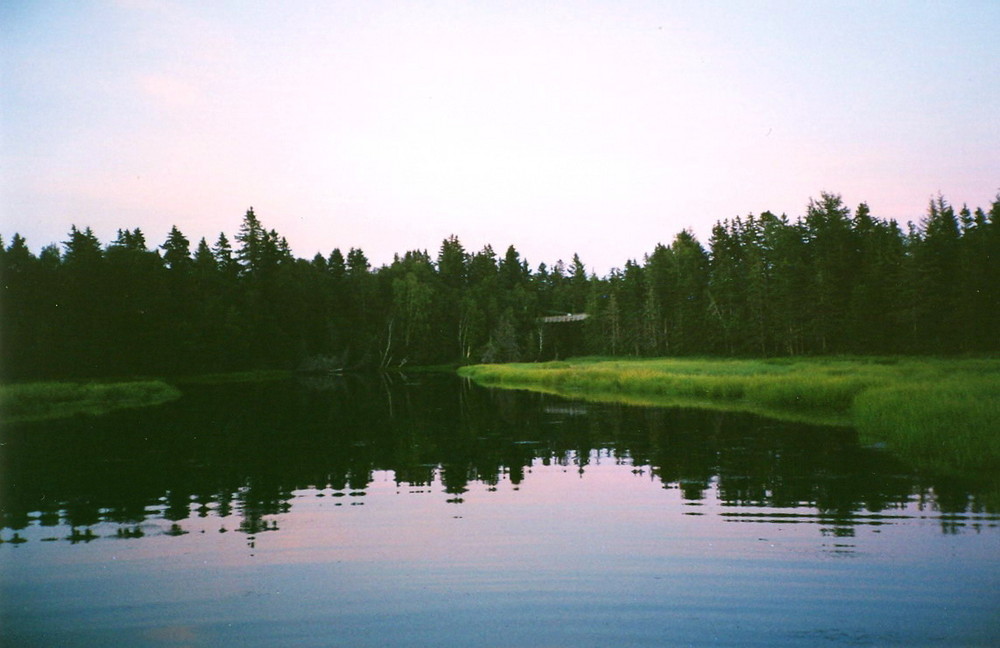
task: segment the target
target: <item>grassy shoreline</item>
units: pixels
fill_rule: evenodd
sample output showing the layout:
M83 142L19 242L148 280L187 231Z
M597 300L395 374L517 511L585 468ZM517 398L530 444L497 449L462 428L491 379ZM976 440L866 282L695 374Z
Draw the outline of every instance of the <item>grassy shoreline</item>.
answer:
M801 358L760 360L579 358L561 362L468 366L459 370L459 374L487 386L535 390L573 398L659 406L679 406L746 411L780 419L819 424L856 427L863 441L885 443L889 449L922 466L937 470L986 472L1000 468L1000 359L888 358Z
M7 423L19 423L45 421L81 415L99 416L116 410L159 405L180 398L183 392L177 387L244 382L261 382L289 379L293 373L286 370L250 370L234 372L184 375L164 379L135 377L131 378L76 380L57 380L4 384L0 384L0 421Z
M162 381L154 380L137 380L117 382L40 382L0 385L0 414L4 423L20 423L50 420L80 415L102 415L116 410L157 405L177 399L182 395L177 388Z

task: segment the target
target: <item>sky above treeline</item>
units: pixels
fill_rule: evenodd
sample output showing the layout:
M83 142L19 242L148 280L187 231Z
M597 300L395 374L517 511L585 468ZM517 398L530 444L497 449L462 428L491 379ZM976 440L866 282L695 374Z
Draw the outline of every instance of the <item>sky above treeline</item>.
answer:
M715 221L767 210L798 217L821 191L839 192L850 207L866 201L878 218L918 221L937 192L956 205L988 206L1000 189L1000 7L995 0L948 2L635 2L276 2L136 0L0 3L0 229L6 241L19 231L33 249L66 240L70 225L89 226L107 244L119 228L143 228L151 245L161 244L174 224L193 241L235 233L248 206L288 240L297 257L360 246L376 266L409 249L437 251L443 238L455 234L470 252L491 244L501 254L512 243L533 266L579 255L587 266L601 275L689 228L705 244Z

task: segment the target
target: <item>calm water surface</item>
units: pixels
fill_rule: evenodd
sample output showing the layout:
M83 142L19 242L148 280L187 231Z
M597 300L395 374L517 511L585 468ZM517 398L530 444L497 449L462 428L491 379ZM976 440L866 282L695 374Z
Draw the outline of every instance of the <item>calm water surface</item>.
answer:
M0 438L0 643L12 646L613 646L1000 646L1000 519L969 485L921 475L878 449L860 447L852 431L798 426L742 415L577 403L529 393L486 391L445 375L191 387L175 404L103 417L4 428Z

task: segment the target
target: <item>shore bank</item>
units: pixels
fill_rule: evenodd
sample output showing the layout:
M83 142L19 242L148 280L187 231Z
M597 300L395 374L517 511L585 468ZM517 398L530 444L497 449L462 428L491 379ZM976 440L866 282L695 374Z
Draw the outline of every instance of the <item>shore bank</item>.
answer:
M122 409L150 406L165 403L179 398L182 394L177 388L162 381L154 380L120 382L40 382L5 385L0 385L0 415L5 423L19 423L49 420L79 415L100 415Z
M536 390L571 398L655 406L690 407L746 411L774 418L817 424L855 427L864 443L880 443L917 464L939 470L987 472L1000 468L1000 359L882 358L658 359L582 358L554 362L467 366L458 373L484 386Z

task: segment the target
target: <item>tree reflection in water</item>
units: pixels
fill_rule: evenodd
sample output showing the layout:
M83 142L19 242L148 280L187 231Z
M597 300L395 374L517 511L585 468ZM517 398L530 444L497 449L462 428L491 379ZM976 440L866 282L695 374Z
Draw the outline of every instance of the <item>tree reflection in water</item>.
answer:
M151 520L163 522L154 528L168 535L184 534L184 520L195 517L240 515L238 530L250 537L279 529L278 516L290 509L294 491L315 488L358 503L377 471L391 471L398 485L443 489L450 501L460 503L472 482L495 488L502 481L520 485L534 464L571 466L583 476L596 456L610 459L680 491L688 504L695 505L711 490L723 505L777 509L811 509L806 515L823 523L823 534L849 538L856 523L870 524L917 499L941 510L944 531L960 531L965 514L985 511L973 487L958 480L917 476L882 450L860 447L852 430L810 427L730 413L574 403L536 393L484 390L448 375L431 375L418 378L346 376L333 379L190 387L180 401L150 409L125 411L101 417L5 427L0 448L0 522L6 542L24 541L18 531L30 526L69 527L69 542L88 542L96 537L90 528L100 523L118 524L115 538L146 538ZM757 517L732 517L735 522L774 520L770 513Z

